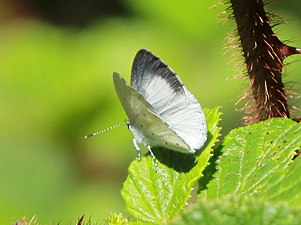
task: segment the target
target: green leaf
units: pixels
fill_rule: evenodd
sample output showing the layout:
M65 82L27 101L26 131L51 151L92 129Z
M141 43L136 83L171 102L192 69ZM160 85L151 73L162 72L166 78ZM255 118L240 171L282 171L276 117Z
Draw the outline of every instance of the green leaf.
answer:
M196 157L192 155L178 153L160 148L155 150L154 152L158 160L158 170L156 173L152 158L149 156L143 157L141 161L133 161L129 167L128 176L125 182L122 191L122 195L126 203L127 210L135 220L149 222L156 224L166 223L180 211L187 203L194 185L201 175L208 162L214 144L219 136L220 129L217 125L221 114L218 107L212 110L204 109L208 128L208 140L205 149Z
M120 213L111 213L110 217L109 218L105 220L106 224L115 225L125 225L129 224L128 220L127 218L123 218L125 217Z
M279 118L275 118L256 124L233 130L225 139L222 149L222 155L217 162L217 171L208 185L208 189L203 191L198 196L202 198L205 197L210 200L233 194L247 196L259 197L266 200L275 201L285 201L292 204L300 206L301 202L301 175L300 177L301 166L300 159L292 160L296 150L300 149L301 143L301 124L294 122L289 119Z
M127 218L126 218L120 213L111 213L111 215L105 220L105 224L112 225L151 225L154 223L144 222L140 222L142 221L136 222L129 222ZM95 223L90 223L93 224ZM90 224L89 222L88 224Z
M301 210L292 208L292 207L286 204L273 204L256 200L249 198L231 196L221 199L217 199L210 201L204 199L197 205L177 218L170 224L175 225L203 225L225 225L223 224L232 225L259 225L257 224L266 225L296 225L301 224Z

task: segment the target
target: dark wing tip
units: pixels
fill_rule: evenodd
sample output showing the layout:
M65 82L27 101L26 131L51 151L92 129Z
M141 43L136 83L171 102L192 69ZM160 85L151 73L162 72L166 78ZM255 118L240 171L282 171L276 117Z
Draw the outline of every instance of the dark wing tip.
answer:
M150 75L155 76L159 76L165 79L175 91L179 91L183 92L183 88L182 90L183 83L172 69L158 57L148 50L143 48L137 52L137 53L134 59L132 68L131 85L132 86L136 89L138 89L145 76L149 76Z
M113 77L114 79L118 77L121 77L119 73L115 72L113 72Z
M137 52L133 62L133 68L135 64L140 62L142 60L147 60L145 61L152 60L158 60L162 61L150 51L144 48L141 49Z
M155 56L154 55L152 52L145 48L141 48L137 53L136 56L142 54L147 54Z

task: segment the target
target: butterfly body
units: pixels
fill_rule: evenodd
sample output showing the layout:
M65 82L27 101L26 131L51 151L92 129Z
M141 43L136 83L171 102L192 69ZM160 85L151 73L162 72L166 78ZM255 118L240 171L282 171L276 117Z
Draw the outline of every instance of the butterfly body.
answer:
M142 144L150 149L152 147L159 146L183 153L194 153L203 146L207 138L207 128L204 114L200 105L193 95L189 92L180 79L168 66L150 52L142 48L137 54L134 60L131 79L131 86L127 85L126 81L117 73L113 74L114 85L118 96L129 119L129 128L133 134L135 147L139 148L136 143Z

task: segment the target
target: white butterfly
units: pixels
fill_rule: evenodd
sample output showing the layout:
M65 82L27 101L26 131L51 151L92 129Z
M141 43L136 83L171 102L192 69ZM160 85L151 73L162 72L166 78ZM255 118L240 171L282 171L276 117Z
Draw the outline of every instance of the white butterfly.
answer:
M207 127L204 113L197 99L189 92L180 79L172 69L157 57L147 50L141 49L137 54L133 63L131 79L131 86L127 85L126 81L117 73L113 73L113 78L116 91L119 98L128 117L128 125L134 136L133 143L139 154L140 159L140 149L138 143L147 147L154 158L151 147L161 146L176 151L184 153L195 153L195 151L201 149L207 138Z

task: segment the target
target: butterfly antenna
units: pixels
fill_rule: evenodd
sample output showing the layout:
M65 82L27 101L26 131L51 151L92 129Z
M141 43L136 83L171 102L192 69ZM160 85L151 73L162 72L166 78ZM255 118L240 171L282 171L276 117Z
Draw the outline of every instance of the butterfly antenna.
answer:
M128 125L128 121L122 123L120 123L113 126L107 128L100 131L89 134L85 136L86 139L97 135L108 131L113 129L124 125Z

